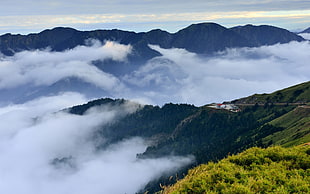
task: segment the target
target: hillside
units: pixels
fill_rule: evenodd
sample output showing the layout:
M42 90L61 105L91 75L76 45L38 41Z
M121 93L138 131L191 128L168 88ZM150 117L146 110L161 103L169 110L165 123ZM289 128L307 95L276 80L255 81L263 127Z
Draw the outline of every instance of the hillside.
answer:
M273 145L281 145L287 147L289 146L296 145L307 142L310 142L310 107L308 106L299 106L292 111L270 122L269 123L270 126L283 128L284 129L280 131L268 136L264 138L263 139L263 144L268 145L272 144Z
M199 24L193 24L186 28L181 30L174 34L173 39L171 43L171 47L180 48L184 48L191 52L200 53L210 53L223 50L226 48L230 48L252 46L256 46L251 41L247 41L242 35L243 34L238 34L233 31L222 26L214 23L203 23Z
M257 104L258 101L251 101L252 105L241 106L241 112L233 112L225 110L211 108L207 106L197 107L185 104L167 104L161 107L157 106L147 105L141 106L136 112L126 115L111 123L100 128L93 137L99 138L104 137L105 141L98 144L98 149L104 148L112 143L118 142L131 137L139 136L148 140L149 145L145 152L138 155L138 158L156 158L169 155L184 156L192 155L196 159L195 163L179 171L180 174L185 173L188 168L211 161L216 161L225 157L229 154L235 154L254 146L266 147L272 145L283 145L288 146L308 142L310 130L310 112L308 106L300 106L297 102L309 103L310 99L308 94L310 90L309 82L301 84L271 94L259 95L255 95L262 98L258 103L266 103L261 105ZM90 108L97 105L108 105L112 107L116 107L128 101L122 100L100 99L81 106L72 107L69 112L73 114L83 114ZM170 179L167 174L157 181L149 183L145 189L140 192L148 191L152 192L160 190L159 184L170 184L176 179ZM267 103L267 99L275 99L278 93L283 95L279 102ZM242 100L236 100L237 103Z
M290 41L294 39L298 41L302 41L304 39L295 37L294 34L287 30L285 30L272 26L264 25L258 26L250 25L246 25L244 26L240 26L231 28L231 30L246 38L249 42L252 42L255 46L270 45L278 43L285 43Z
M310 33L310 27L306 29L299 33Z
M175 185L168 187L164 187L162 194L198 193L284 193L310 193L310 178L309 174L310 164L310 145L302 145L291 148L271 147L266 149L254 148L249 149L237 155L230 156L216 163L211 162L199 166L189 171L188 175L183 179L178 181Z
M307 102L309 102L310 96L310 81L300 84L281 90L274 92L270 94L255 94L251 96L239 99L232 101L232 103L241 105L244 104L253 104L258 103L256 104L277 103L297 103L303 104Z

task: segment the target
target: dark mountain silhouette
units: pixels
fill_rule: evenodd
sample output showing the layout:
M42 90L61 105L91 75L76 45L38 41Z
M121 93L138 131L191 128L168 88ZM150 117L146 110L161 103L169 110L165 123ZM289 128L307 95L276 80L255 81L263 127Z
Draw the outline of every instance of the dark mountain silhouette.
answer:
M285 43L289 42L293 40L297 41L301 41L305 40L301 37L287 30L280 28L272 26L265 25L257 26L251 25L247 25L245 26L240 26L231 28L231 30L237 33L241 36L247 39L247 42L250 42L255 46L271 45L279 43Z
M170 33L159 29L138 33L128 31L116 30L118 29L108 30L80 31L70 28L59 27L49 30L45 30L37 34L21 35L17 35L7 34L0 36L0 52L6 55L12 55L16 52L24 50L41 49L49 47L54 51L61 51L72 48L78 45L84 45L86 39L97 39L101 41L108 40L116 41L122 44L130 44L134 47L134 52L129 61L144 61L160 54L149 48L147 44L155 44L165 48L183 48L195 53L204 54L208 54L228 48L237 47L252 47L264 45L271 45L277 43L286 43L292 41L303 41L303 38L295 34L284 29L271 26L255 26L251 25L235 27L230 29L214 23L202 23L191 25L175 33Z
M25 50L32 50L48 48L53 51L62 51L73 48L79 45L85 45L88 39L96 39L102 41L109 40L118 42L122 44L128 44L132 45L133 49L132 53L128 56L128 62L124 62L114 61L111 59L103 61L93 61L93 64L105 72L110 73L116 76L122 76L134 71L142 65L144 65L148 60L160 55L157 51L153 50L148 46L149 44L158 45L163 48L182 48L199 54L210 55L215 52L223 50L227 48L246 47L254 47L264 45L271 45L277 43L284 43L292 41L301 41L305 39L284 29L271 26L258 26L248 25L231 28L227 28L215 23L202 23L198 24L193 24L175 33L171 33L159 29L155 29L148 32L143 32L139 33L114 29L110 30L79 31L71 28L59 27L52 29L45 30L37 34L17 35L7 34L0 36L0 53L10 56L17 52ZM46 94L53 94L62 91L85 91L91 97L98 94L110 96L102 91L98 91L98 87L85 83L78 79L70 78L58 82L46 88L34 86L24 86L10 90L0 90L1 95L0 100L5 101L22 102Z
M171 45L173 47L180 48L184 48L192 52L199 53L211 53L217 51L223 50L226 48L238 47L251 46L255 46L250 42L240 35L231 30L224 27L220 25L213 23L202 23L200 24L193 24L186 28L181 30L174 34L174 38Z
M310 33L310 27L301 32L299 33Z

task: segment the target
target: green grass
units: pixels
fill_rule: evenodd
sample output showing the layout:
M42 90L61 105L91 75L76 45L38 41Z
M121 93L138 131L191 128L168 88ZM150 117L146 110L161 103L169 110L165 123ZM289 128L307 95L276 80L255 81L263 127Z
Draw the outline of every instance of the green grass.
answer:
M211 162L199 166L189 171L188 175L184 179L180 180L175 184L166 188L160 193L165 194L208 193L212 194L219 193L282 193L310 193L310 145L303 145L290 148L285 148L277 146L265 149L257 148L251 148L237 155L231 156L216 163Z
M309 142L310 142L310 108L297 107L297 108L282 116L268 123L269 124L276 127L281 127L285 129L275 133L264 138L263 139L263 144L281 145L285 147L287 147L304 143Z
M233 102L238 103L246 103L244 104L250 103L248 104L256 103L260 104L271 103L309 103L310 101L310 81L300 84L281 90L274 92L270 94L255 94L251 96L233 101Z

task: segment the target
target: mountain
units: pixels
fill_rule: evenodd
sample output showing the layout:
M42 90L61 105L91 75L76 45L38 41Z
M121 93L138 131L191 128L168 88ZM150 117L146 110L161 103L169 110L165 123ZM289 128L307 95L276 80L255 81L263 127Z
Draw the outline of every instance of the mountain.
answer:
M301 37L287 30L280 28L272 26L264 25L259 26L249 25L244 25L246 26L241 26L230 28L233 31L244 37L247 41L252 43L255 46L271 45L279 43L285 43L289 42L293 40L297 41L301 41L305 40Z
M179 180L176 184L168 187L164 187L162 194L183 193L259 193L310 193L310 178L307 172L310 168L310 145L305 144L305 145L296 146L292 148L272 147L266 149L254 148L249 149L237 155L230 156L216 163L210 163L201 165L193 169L191 169L184 179Z
M310 33L310 27L301 32L299 33Z
M294 110L289 112L278 118L277 118L267 124L270 126L283 129L262 139L262 143L265 145L280 145L286 147L292 146L293 145L297 145L306 142L310 142L310 106L305 105L297 107Z
M181 48L185 48L189 51L197 53L210 53L223 50L226 48L240 47L251 46L255 45L247 41L243 36L236 33L231 30L224 27L220 25L213 23L202 23L200 24L193 24L186 28L181 30L174 34L173 40L171 44L171 47Z
M232 101L232 103L237 104L253 104L258 103L256 104L277 103L304 103L309 101L310 91L310 82L305 82L285 89L274 92L270 94L255 94L251 96L244 98L239 99Z
M196 162L191 166L194 166L211 161L216 161L225 157L229 154L235 154L254 146L266 147L272 145L285 145L290 146L305 143L309 140L310 128L310 111L309 107L310 99L309 95L310 90L309 86L309 82L302 84L269 94L259 95L264 97L265 101L255 101L250 97L252 104L239 103L238 105L241 111L234 112L224 109L217 109L209 105L198 107L186 104L167 104L161 107L157 106L147 105L141 106L136 112L129 114L106 126L97 131L95 137L105 137L105 141L98 145L98 149L103 148L113 143L136 136L142 137L148 140L149 145L145 152L138 155L138 158L155 158L169 155L186 156L191 155L195 156ZM123 100L99 99L86 104L70 108L69 111L72 114L83 114L93 106L100 105L119 106L117 105L127 102ZM148 191L152 192L159 190L158 183L169 184L175 179L170 179L164 176L157 182L152 182L141 192ZM261 104L256 102L270 102L265 99L275 99L276 93L281 93L284 97L278 98L279 102ZM189 166L181 170L179 174L185 173ZM240 99L232 102L244 102Z
M17 35L7 34L0 36L0 52L6 55L13 55L14 52L18 52L24 50L42 49L49 47L54 51L61 51L72 48L78 45L84 45L86 39L97 39L101 41L108 40L117 41L122 44L131 44L134 49L134 53L129 60L134 61L144 61L159 55L158 53L148 47L148 44L155 44L165 48L183 48L196 53L205 54L210 54L214 52L223 50L227 48L238 47L250 47L280 43L286 43L292 41L303 41L303 38L284 29L271 26L254 26L250 25L232 28L226 28L218 24L212 23L202 23L191 25L175 33L170 33L159 29L138 33L128 31L116 30L118 29L108 30L80 31L70 28L59 27L49 30L45 30L37 34L21 35Z

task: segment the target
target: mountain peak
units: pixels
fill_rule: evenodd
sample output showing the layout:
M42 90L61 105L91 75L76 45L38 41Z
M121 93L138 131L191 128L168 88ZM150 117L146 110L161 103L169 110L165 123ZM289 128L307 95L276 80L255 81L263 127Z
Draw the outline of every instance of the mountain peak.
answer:
M216 23L209 22L205 22L203 23L191 24L191 25L177 32L178 33L182 31L191 30L206 29L214 29L218 30L219 29L224 29L222 30L226 29L225 27L220 25Z
M64 33L71 32L75 32L79 31L73 28L67 27L55 27L55 28L43 30L43 31L38 34L44 33L42 34L47 33Z
M56 51L61 51L73 48L76 46L85 44L85 40L90 38L102 41L108 40L117 41L122 44L129 44L133 46L135 51L135 60L145 61L159 54L151 49L146 45L151 44L155 44L165 48L183 48L191 52L202 54L211 54L215 52L224 50L228 48L247 47L252 47L266 45L270 45L278 43L287 43L291 41L303 41L303 38L295 34L284 29L266 25L256 26L249 24L245 26L240 26L232 28L227 28L216 23L210 22L205 22L191 25L177 32L172 34L166 31L159 29L155 29L148 32L137 33L130 31L125 31L116 29L110 30L79 31L75 29L67 27L58 27L51 29L45 30L37 34L21 35L14 35L8 34L0 36L0 52L7 55L12 55L16 52L24 50L41 49L49 47Z
M231 28L230 29L235 32L246 38L249 42L251 42L256 46L271 45L279 43L287 43L291 41L304 41L304 38L293 33L285 29L269 25L261 25L257 26L250 24L248 24L244 26L239 26Z
M227 48L238 47L249 46L244 38L238 34L218 24L214 23L200 23L198 24L193 24L181 30L174 34L174 40L171 46L178 48L185 48L191 52L202 53L202 54L216 52Z
M310 33L310 27L301 32L299 33Z

